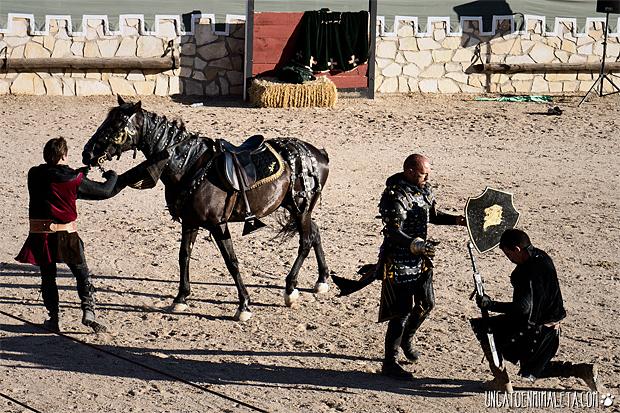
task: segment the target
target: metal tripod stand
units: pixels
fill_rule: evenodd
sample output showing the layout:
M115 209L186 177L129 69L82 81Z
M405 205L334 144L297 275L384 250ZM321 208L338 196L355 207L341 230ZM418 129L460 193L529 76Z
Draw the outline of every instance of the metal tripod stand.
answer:
M609 23L609 12L607 12L606 17L604 31L603 47L602 56L602 61L599 76L588 91L581 100L577 106L579 107L586 99L589 94L595 89L598 84L599 87L599 97L606 96L612 94L619 93L620 89L610 78L605 71L606 52L607 46L607 42ZM607 93L603 93L605 79L612 85L615 91Z

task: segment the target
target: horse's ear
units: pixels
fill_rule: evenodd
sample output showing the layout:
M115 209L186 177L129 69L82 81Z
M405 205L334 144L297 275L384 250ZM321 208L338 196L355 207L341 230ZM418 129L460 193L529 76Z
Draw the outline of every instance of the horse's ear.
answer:
M121 96L119 95L117 95L117 99L119 106L125 104L125 102Z
M134 110L137 111L141 110L141 101L139 101L135 104L134 105Z

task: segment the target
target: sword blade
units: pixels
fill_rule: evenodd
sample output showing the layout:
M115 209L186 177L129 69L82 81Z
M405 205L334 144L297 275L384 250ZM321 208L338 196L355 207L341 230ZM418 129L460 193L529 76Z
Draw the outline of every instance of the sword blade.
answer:
M499 359L499 355L495 344L494 337L492 333L488 332L487 335L487 339L488 339L491 351L494 364L496 367L501 368L501 364Z

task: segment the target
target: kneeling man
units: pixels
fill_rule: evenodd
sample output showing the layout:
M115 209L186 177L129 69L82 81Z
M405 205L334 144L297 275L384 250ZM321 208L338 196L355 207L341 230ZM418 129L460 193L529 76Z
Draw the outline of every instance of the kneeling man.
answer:
M494 364L491 351L486 334L488 322L495 339L497 349L501 357L520 366L519 374L533 381L539 378L552 377L576 377L582 379L592 391L601 391L598 381L596 365L586 363L575 363L551 360L558 351L560 334L560 323L566 316L556 271L552 259L543 251L533 246L526 232L516 229L509 229L502 234L499 246L509 260L517 265L509 278L514 289L512 302L498 302L485 295L477 298L477 304L481 309L501 314L485 320L479 318L471 320L471 324L491 368L494 378L487 387L494 390L513 391L505 369L501 369Z

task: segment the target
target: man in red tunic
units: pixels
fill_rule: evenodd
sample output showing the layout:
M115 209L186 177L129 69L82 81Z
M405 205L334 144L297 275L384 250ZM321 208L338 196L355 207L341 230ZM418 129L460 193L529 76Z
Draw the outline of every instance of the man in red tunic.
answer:
M83 314L82 323L97 333L106 332L106 327L96 320L95 313L94 288L92 284L84 253L84 245L77 232L77 199L88 199L93 200L106 199L116 194L122 188L117 185L117 174L113 171L108 171L103 174L106 181L101 183L86 178L85 171L72 169L67 164L68 149L66 140L62 137L49 140L44 147L43 156L46 163L31 168L28 175L30 233L24 245L15 260L39 266L42 279L42 293L44 304L49 314L49 319L44 322L44 327L59 332L59 299L56 281L57 263L66 263L75 277Z

